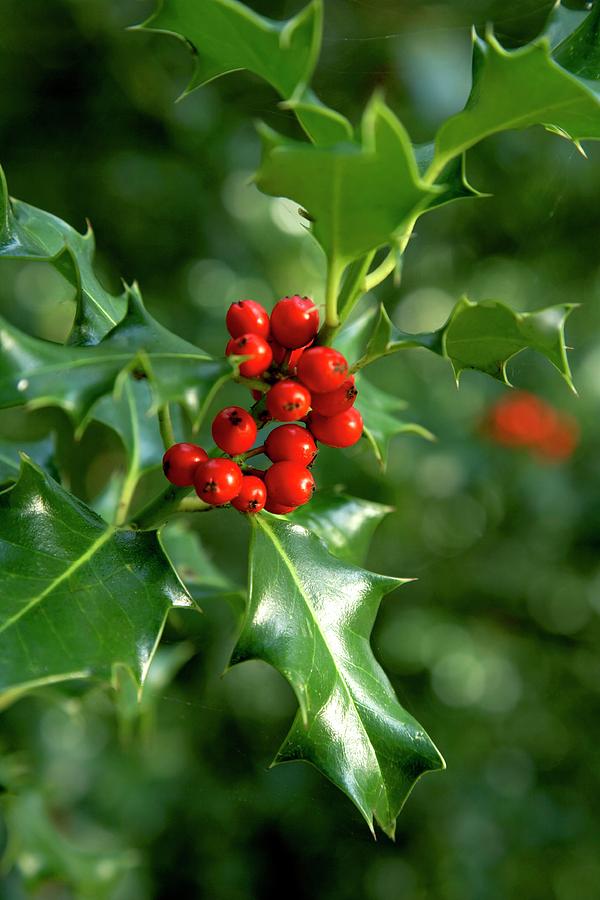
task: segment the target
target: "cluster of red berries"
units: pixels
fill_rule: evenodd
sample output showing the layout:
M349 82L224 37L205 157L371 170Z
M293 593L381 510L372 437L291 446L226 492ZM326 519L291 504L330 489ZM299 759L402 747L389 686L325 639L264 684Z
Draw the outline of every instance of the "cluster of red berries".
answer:
M527 392L522 391L511 393L500 400L489 410L484 425L484 432L495 442L507 447L528 449L539 457L548 461L560 462L570 457L577 446L578 438L578 429L576 424L571 418L559 412L536 396Z
M211 459L201 447L187 443L174 444L165 454L162 465L170 483L184 487L194 486L199 498L212 505L219 506L229 503L242 512L256 513L263 509L276 514L287 514L310 499L316 487L310 468L317 453L317 442L339 448L352 446L360 439L363 429L362 416L354 407L357 391L345 357L332 347L313 345L319 328L319 312L312 300L306 297L295 296L282 299L275 306L270 317L261 305L251 300L233 303L227 312L226 325L231 336L225 354L244 358L239 367L241 377L260 379L261 390L252 388L254 404L250 412L238 406L227 407L218 413L212 424L213 441L225 455ZM272 420L285 423L271 431L261 446L253 448L259 428ZM266 471L246 466L247 459L262 453L273 463Z

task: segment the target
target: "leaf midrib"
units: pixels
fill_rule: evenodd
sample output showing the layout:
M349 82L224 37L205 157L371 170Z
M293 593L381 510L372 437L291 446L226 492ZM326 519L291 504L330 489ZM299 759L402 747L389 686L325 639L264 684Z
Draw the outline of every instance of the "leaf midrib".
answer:
M16 613L0 625L0 634L17 622L32 609L38 605L64 581L73 575L77 570L91 559L115 534L116 528L112 527L108 527L97 540L93 542L83 554L75 560L37 596L33 598L23 607Z
M372 750L378 769L382 787L385 791L385 780L377 754L361 716L358 707L342 673L337 664L335 656L320 625L318 618L310 600L304 590L302 583L292 562L278 538L262 516L258 516L256 522L268 535L287 567L300 595L304 601L331 659L334 668L340 682L355 712L366 739ZM389 813L389 799L387 803Z

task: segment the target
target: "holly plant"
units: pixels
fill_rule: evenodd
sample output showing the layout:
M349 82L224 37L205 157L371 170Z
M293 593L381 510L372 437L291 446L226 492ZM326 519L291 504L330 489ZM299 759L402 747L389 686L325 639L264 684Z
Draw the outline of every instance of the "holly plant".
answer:
M92 509L60 482L61 462L49 437L27 446L5 439L0 446L0 541L1 563L0 688L4 705L51 682L134 684L139 699L170 609L195 606L195 597L214 588L215 572L201 563L193 516L222 507L231 527L250 534L248 593L231 665L253 658L270 663L289 681L299 710L274 760L311 762L353 801L369 824L393 837L397 815L416 781L425 773L444 768L443 758L423 728L400 703L371 649L370 636L382 598L407 580L379 575L360 567L369 539L389 509L362 498L319 490L310 468L320 444L374 456L383 467L392 437L406 431L429 432L400 418L402 399L371 384L365 370L381 358L415 348L447 358L457 381L464 369L478 370L508 384L507 363L523 349L543 354L572 388L564 331L571 303L518 313L498 297L479 302L460 296L446 323L434 333L400 332L376 297L376 287L399 270L416 222L447 203L486 201L468 181L468 150L492 134L537 125L573 144L600 138L600 2L587 12L556 6L541 37L516 49L504 49L491 29L473 36L473 84L465 108L443 123L429 144L416 146L380 92L370 98L359 122L352 122L320 100L311 87L322 40L323 0L313 0L288 21L268 20L237 0L165 0L141 29L176 36L194 51L194 73L186 94L225 74L246 69L270 84L289 120L292 137L259 123L262 158L254 182L265 195L290 199L325 260L324 304L315 304L298 284L267 313L258 298L241 298L223 313L229 337L222 356L216 357L166 328L147 311L137 283L109 292L94 274L94 233L81 233L52 214L9 196L4 174L0 181L0 257L48 262L75 288L77 313L64 345L33 337L6 320L0 321L0 406L33 409L58 406L68 416L77 443L94 421L118 434L127 455L126 471L114 473ZM224 407L212 420L213 443L197 436L222 387L232 382L238 384L238 405ZM139 484L164 458L164 488L142 503ZM177 515L179 528L163 534L163 526ZM192 585L187 563L197 553Z

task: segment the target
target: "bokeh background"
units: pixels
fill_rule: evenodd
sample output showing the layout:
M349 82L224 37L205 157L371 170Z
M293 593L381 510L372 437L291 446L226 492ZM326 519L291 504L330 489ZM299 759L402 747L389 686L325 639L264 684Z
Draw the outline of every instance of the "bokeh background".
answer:
M434 445L409 435L394 439L388 472L382 475L366 449L320 455L318 481L396 507L376 535L367 565L375 570L419 579L385 600L372 643L406 707L424 724L446 757L448 769L419 783L400 817L396 843L373 839L349 801L307 765L267 767L293 716L295 701L284 679L261 663L247 663L221 678L236 632L235 598L246 568L246 525L222 511L197 524L204 548L205 585L194 585L205 612L173 614L140 713L107 691L48 690L6 709L0 718L1 851L0 897L19 898L166 898L342 900L504 900L596 900L600 881L599 691L600 539L600 296L599 235L600 151L590 144L586 161L570 144L536 129L490 139L470 154L470 180L491 198L444 208L420 221L407 252L401 286L378 289L396 324L408 331L439 327L459 296L499 299L522 311L564 301L582 304L567 324L577 398L545 360L526 352L509 367L512 380L578 420L582 438L575 455L559 465L491 444L480 432L485 411L509 389L475 373L465 373L458 392L446 361L413 350L372 368L373 380L408 400L411 417L438 435ZM91 218L98 243L98 270L108 285L138 278L151 311L166 325L218 354L225 343L223 312L234 299L250 296L268 305L296 290L322 299L322 260L290 203L262 197L248 181L260 153L252 121L260 117L293 134L295 126L268 88L244 73L228 77L175 104L191 73L191 58L177 40L125 30L150 14L152 0L0 0L0 156L13 195L55 213L81 229ZM355 120L374 88L381 87L417 142L429 139L440 120L462 107L469 86L470 24L493 20L503 42L514 47L534 34L551 4L539 0L424 2L392 0L327 0L325 48L315 84L323 98ZM53 341L64 338L74 314L71 290L48 265L1 261L0 310L19 326ZM26 438L56 431L64 481L84 499L93 499L110 469L123 463L117 437L97 426L75 447L67 421L56 410L29 415L2 412L0 430ZM283 18L298 9L292 0L254 0L257 11Z

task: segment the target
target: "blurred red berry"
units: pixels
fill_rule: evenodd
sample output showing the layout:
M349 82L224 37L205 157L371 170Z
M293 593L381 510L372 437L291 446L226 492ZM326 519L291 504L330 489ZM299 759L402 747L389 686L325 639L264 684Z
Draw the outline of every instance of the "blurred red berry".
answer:
M300 348L312 341L318 331L319 323L319 315L318 310L311 298L295 295L281 300L276 304L271 314L271 332L274 339L284 348L293 349Z
M216 416L212 424L212 436L216 445L227 453L232 456L244 453L253 446L257 433L257 424L251 415L241 407L232 406L223 409Z
M196 468L194 476L194 484L196 492L201 499L212 505L222 505L231 501L239 494L242 486L242 473L240 467L231 460L220 458L206 460Z
M280 461L272 465L265 473L265 482L269 499L272 502L290 507L302 505L312 498L315 488L314 479L310 471L305 467L289 461Z
M315 438L322 443L335 448L347 448L358 442L363 433L363 421L361 413L353 407L332 417L326 417L312 412L309 421L309 428Z
M236 338L232 338L228 343L226 349L226 355L247 356L247 360L240 364L240 375L251 378L262 374L270 367L272 360L272 354L271 347L264 338L252 333L246 333Z
M238 495L232 500L232 504L235 508L244 513L253 514L257 513L263 509L265 505L267 497L267 490L262 479L252 475L244 475L242 481L242 486Z
M348 365L344 356L336 350L330 347L324 347L318 346L304 352L298 364L297 370L299 380L313 392L323 393L333 391L341 386L348 377Z
M326 393L311 392L312 406L312 411L324 416L330 417L345 411L354 405L358 392L355 386L354 377L350 376L341 386L334 390Z
M226 324L231 337L236 338L248 333L256 334L266 339L269 335L270 326L268 312L258 303L251 300L245 300L232 303L226 315Z
M194 444L182 442L172 445L164 454L162 462L164 474L171 483L180 487L189 487L193 485L195 468L209 458L204 449Z
M305 428L299 425L291 424L284 424L271 431L265 442L265 453L272 462L287 460L306 466L312 463L317 453L317 448L311 433Z
M303 385L291 380L284 380L276 384L268 391L266 401L268 411L272 418L281 421L295 421L303 418L309 412L311 401L311 396L309 392Z

